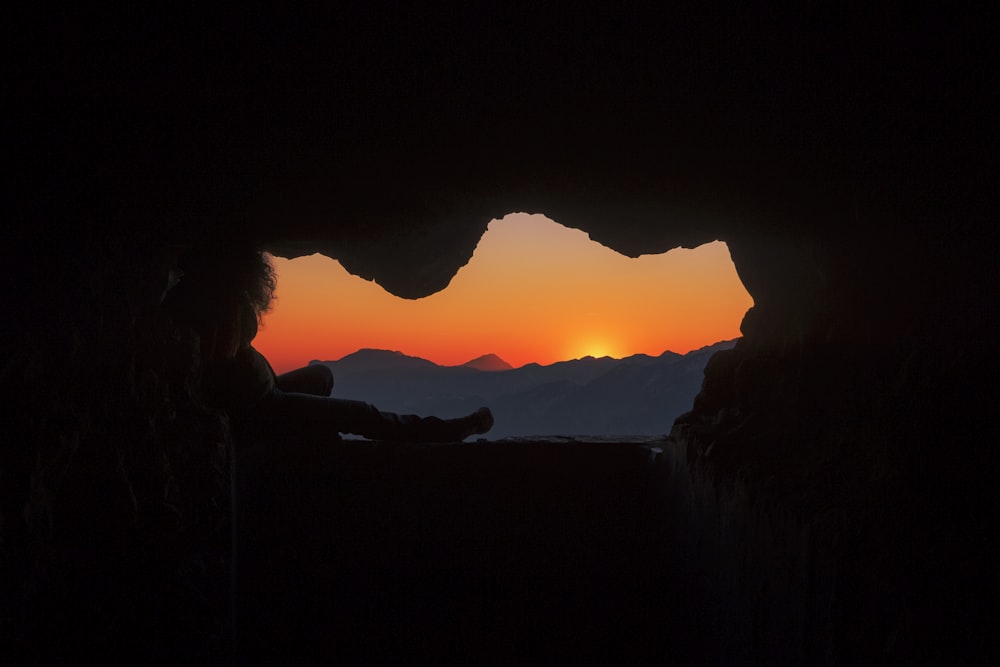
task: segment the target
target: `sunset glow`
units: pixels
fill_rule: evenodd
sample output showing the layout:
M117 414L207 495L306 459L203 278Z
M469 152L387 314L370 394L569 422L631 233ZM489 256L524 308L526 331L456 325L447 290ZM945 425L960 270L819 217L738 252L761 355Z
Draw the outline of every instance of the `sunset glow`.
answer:
M445 291L411 301L388 294L378 285L347 273L337 261L318 255L294 259L273 258L278 275L277 299L254 343L279 373L305 365L312 359L336 360L363 347L396 350L444 365L459 365L483 354L494 353L516 367L531 362L543 364L586 356L624 357L638 352L656 356L667 350L680 353L739 336L739 322L753 302L736 275L726 244L716 241L692 250L677 249L661 255L628 258L590 240L586 233L562 226L540 215L513 214L491 222L468 265L459 270Z

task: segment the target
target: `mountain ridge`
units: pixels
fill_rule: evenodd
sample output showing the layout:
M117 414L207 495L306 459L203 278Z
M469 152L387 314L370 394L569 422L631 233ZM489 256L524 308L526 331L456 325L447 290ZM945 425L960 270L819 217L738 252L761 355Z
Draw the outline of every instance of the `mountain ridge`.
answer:
M430 368L475 368L481 370L517 370L530 367L535 368L545 368L577 362L625 362L662 360L667 358L678 359L708 350L725 349L735 343L739 337L714 343L682 353L666 350L659 355L654 356L643 353L638 353L619 358L607 356L599 357L588 355L573 359L559 360L546 364L531 362L518 366L511 365L495 353L486 353L464 363L455 365L443 365L422 357L407 354L401 351L378 348L361 348L336 360L311 360L308 365L317 364L335 365L344 368L364 368L370 370L388 368ZM503 368L480 368L498 362Z
M733 347L739 338L716 343L682 354L667 351L656 357L639 353L622 359L585 357L546 365L532 364L501 370L482 370L470 364L490 354L458 366L444 366L396 351L364 349L333 362L313 362L327 364L335 374L334 396L369 402L384 410L405 414L435 415L446 418L464 415L486 404L494 411L495 425L487 438L557 435L666 435L677 416L690 410L702 383L705 365L715 352Z

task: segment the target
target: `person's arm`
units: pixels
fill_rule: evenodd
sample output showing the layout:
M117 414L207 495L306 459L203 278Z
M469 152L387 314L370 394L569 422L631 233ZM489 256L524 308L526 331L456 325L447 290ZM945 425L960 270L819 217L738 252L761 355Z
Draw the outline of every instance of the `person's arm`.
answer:
M324 364L314 364L283 373L276 377L277 386L280 390L288 392L309 394L317 396L330 396L334 385L334 378L332 370Z

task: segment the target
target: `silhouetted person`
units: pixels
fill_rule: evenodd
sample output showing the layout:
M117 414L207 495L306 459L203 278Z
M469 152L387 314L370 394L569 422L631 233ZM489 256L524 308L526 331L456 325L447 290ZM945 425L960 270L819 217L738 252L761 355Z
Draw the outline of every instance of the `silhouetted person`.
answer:
M451 442L489 431L493 424L492 412L484 407L464 417L449 419L385 412L366 402L330 397L335 378L328 366L318 364L277 375L264 357L251 346L261 318L269 309L277 283L274 270L264 253L254 249L222 248L216 251L194 253L182 260L179 280L164 296L164 305L178 323L192 327L199 335L204 397L209 404L225 410L238 427L248 427L264 435L338 439L343 432L378 440L436 441Z

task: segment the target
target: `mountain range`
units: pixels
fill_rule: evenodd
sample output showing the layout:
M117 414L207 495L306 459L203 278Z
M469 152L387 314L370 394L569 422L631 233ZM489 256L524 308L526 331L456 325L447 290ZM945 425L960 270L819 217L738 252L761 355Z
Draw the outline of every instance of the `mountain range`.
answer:
M737 339L724 341L684 354L667 351L657 357L639 354L620 359L587 357L545 365L531 363L516 369L497 356L489 353L459 366L440 366L428 360L389 350L363 349L335 361L311 361L328 365L336 376L332 396L367 401L386 411L445 417L462 416L485 404L493 410L496 425L485 437L492 439L521 436L553 436L659 435L669 433L674 419L690 409L702 383L704 367L713 353L734 347Z

